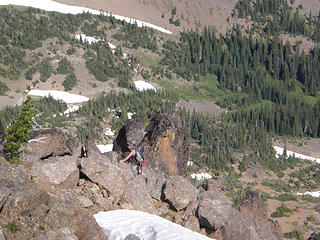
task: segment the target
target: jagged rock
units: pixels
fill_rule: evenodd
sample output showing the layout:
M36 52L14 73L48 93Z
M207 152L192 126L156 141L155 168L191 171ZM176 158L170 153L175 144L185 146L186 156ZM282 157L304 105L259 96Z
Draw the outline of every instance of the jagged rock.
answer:
M1 210L5 202L9 196L10 195L14 192L12 191L8 188L3 186L0 186L0 208Z
M114 143L114 149L120 156L124 157L135 146L140 145L145 147L144 155L146 156L147 161L146 165L152 169L159 173L164 173L168 175L182 174L186 167L188 156L188 151L184 137L184 128L181 120L179 116L175 111L168 114L157 113L145 130L142 121L137 115L134 119L127 120L124 126L120 131Z
M161 201L162 197L163 188L166 180L162 174L158 174L154 172L154 173L149 175L151 176L147 178L147 186L148 186L151 197L159 201Z
M7 240L7 238L4 232L0 229L0 240Z
M126 236L125 240L139 240L141 239L136 236L137 235L132 234L128 234L130 235Z
M200 225L205 228L210 232L218 229L222 227L226 222L232 212L233 212L232 203L229 199L222 195L212 191L208 191L200 194L199 200L198 213Z
M143 211L153 214L157 214L157 211L153 203L153 201L149 193L145 183L144 179L139 175L126 185L124 193L121 198L120 202L120 206L127 209L131 209Z
M16 219L20 216L26 216L30 214L38 205L43 204L47 204L49 200L49 195L43 190L36 186L25 184L20 186L21 188L8 197L2 209L1 214L6 216L10 219Z
M113 151L123 154L131 150L133 147L138 146L143 139L144 137L144 123L142 119L137 115L133 115L132 119L128 119L125 123L125 125L121 128L113 146Z
M78 237L80 239L107 239L107 237L103 235L101 228L98 226L93 217L84 211L81 210L81 207L77 200L67 195L64 195L57 199L52 199L49 205L49 210L47 214L43 219L43 223L50 227L54 231L58 230L67 226L70 229L71 233Z
M190 216L183 224L183 226L191 230L196 232L200 232L200 227L198 218L197 218L194 216Z
M238 212L234 212L229 218L227 222L223 228L222 235L225 239L236 240L274 240L283 239L280 227L274 219L272 222L269 221L266 208L263 201L257 192L249 191L247 194L246 199L241 205Z
M308 240L320 240L320 233L313 232L307 239Z
M36 240L62 240L60 239L67 240L78 240L79 238L73 234L72 233L69 228L63 228L56 231L49 231L45 233L41 236L37 237Z
M51 184L55 184L60 186L64 188L70 188L74 187L78 184L79 180L79 170L77 166L78 164L78 158L74 156L66 156L62 157L56 157L52 158L42 161L38 161L34 163L30 170L30 175L43 182L47 182Z
M65 141L65 136L63 132L59 129L49 129L45 130L38 130L29 132L30 139L28 142L27 147L28 153L23 155L21 159L23 161L23 165L27 166L31 166L34 162L39 160L54 156L72 155L72 151L66 146Z
M166 200L178 211L185 209L190 202L196 199L199 191L190 183L180 176L170 176L166 181L164 191L164 199Z
M184 128L181 120L177 112L172 112L167 114L163 114L159 113L154 116L149 124L146 129L146 134L144 139L141 145L147 146L147 150L145 155L147 156L147 162L150 166L150 167L156 171L163 172L170 175L181 175L184 171L187 165L188 155L188 150L185 142L184 133Z
M100 153L96 146L92 143L87 143L87 157L80 160L80 170L82 174L83 174L93 182L96 183L108 191L108 193L114 197L122 195L124 191L125 184L133 178L132 172L126 171L126 164L122 164L124 168L120 168L116 165L112 164L112 160L105 155L100 154Z
M79 196L78 198L82 205L86 208L93 206L92 200L91 202L88 198L87 198L83 196Z

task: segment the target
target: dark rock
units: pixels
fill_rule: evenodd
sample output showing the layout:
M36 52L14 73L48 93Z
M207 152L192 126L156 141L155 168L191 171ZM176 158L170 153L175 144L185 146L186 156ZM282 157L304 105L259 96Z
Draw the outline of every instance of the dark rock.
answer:
M139 175L127 184L125 188L124 193L121 198L120 202L120 206L126 209L131 209L138 210L146 212L153 214L157 214L157 211L153 203L153 201L149 193L145 182L141 175Z
M232 203L229 199L222 195L218 193L212 191L208 191L200 194L199 200L198 213L200 224L200 226L206 228L210 232L218 229L224 226L229 217L234 210L232 207Z
M241 205L239 209L240 211L234 212L229 218L227 222L223 228L222 235L224 239L237 240L274 240L283 239L280 227L275 220L269 221L266 208L263 201L257 192L249 191L247 194L246 199Z
M175 209L175 210L179 211L186 208L190 202L194 201L197 197L199 191L190 183L180 176L170 176L166 181L164 191L164 199L168 201Z
M320 233L313 232L307 239L308 240L320 240Z
M78 158L74 156L66 156L62 157L56 157L49 159L51 160L38 161L34 163L30 170L30 174L34 177L40 181L58 185L64 188L73 188L78 184L79 180L79 170L77 166L78 164Z
M125 123L125 125L121 128L117 137L114 142L113 146L113 150L123 156L126 152L130 152L133 147L138 146L143 139L144 137L144 123L142 119L137 115L134 115L132 119L128 119Z
M57 129L49 129L45 130L38 130L29 132L30 139L28 142L27 147L28 153L23 155L21 159L23 161L23 165L27 166L31 166L35 161L42 159L48 158L52 156L57 156L72 155L72 151L66 146L65 139L65 134L61 130Z
M54 232L62 228L68 227L72 233L80 239L108 239L102 232L101 228L97 224L95 220L92 215L90 215L81 209L80 203L75 199L70 196L64 195L56 199L52 199L49 205L49 210L47 214L43 219L43 223L50 227Z
M165 173L171 175L181 175L184 171L187 165L188 155L188 150L185 142L184 133L184 128L181 120L177 112L172 112L167 114L163 114L159 113L155 115L146 129L146 135L141 145L147 146L147 150L145 155L147 156L147 162L151 168L157 171Z
M144 154L147 160L146 166L154 170L159 173L164 173L168 175L181 175L184 171L186 167L188 156L188 151L184 137L184 128L181 120L178 114L174 112L167 114L163 114L159 113L155 115L146 129L144 129L143 122L137 115L134 119L127 120L124 126L120 131L114 143L114 149L120 156L124 157L130 152L133 147L139 145L144 146Z
M141 239L136 236L137 235L132 234L128 234L130 235L126 236L125 240L139 240Z
M113 160L109 158L105 155L100 154L100 153L96 146L92 143L87 143L87 150L88 154L86 158L82 158L80 161L80 172L93 182L96 183L103 188L107 190L107 191L111 196L119 198L123 194L125 185L133 178L132 171L127 171L126 164L120 164L124 167L120 168L116 165L112 163Z

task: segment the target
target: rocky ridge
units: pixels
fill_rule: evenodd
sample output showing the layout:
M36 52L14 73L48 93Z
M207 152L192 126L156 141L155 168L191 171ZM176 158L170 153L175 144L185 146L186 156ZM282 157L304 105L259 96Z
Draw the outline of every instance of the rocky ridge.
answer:
M29 153L22 157L26 161L21 165L13 165L9 163L1 156L0 161L0 239L107 239L91 215L98 212L119 209L134 209L158 215L193 230L207 235L216 239L282 239L281 229L276 221L268 219L265 206L259 195L253 192L249 192L246 199L238 209L233 208L230 200L220 193L211 189L197 188L191 184L188 178L182 176L188 159L186 146L183 135L184 130L181 121L176 113L162 114L158 112L146 128L138 117L128 120L115 141L113 152L101 154L93 142L88 141L84 146L86 155L81 150L81 144L75 139L67 139L63 132L57 129L51 129L43 131L36 131L30 134L31 138L28 145ZM137 175L136 167L134 162L124 163L117 162L134 146L139 144L144 146L147 162L142 175ZM127 239L135 239L135 236L128 236Z

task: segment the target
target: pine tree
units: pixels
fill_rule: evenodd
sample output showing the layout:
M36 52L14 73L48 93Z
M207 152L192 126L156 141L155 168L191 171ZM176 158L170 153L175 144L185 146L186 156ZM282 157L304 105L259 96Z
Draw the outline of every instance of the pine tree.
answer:
M31 97L27 96L26 100L23 103L17 119L6 131L5 142L3 150L6 159L12 163L17 164L21 163L20 156L23 150L23 148L27 143L29 139L28 133L33 127L33 118L37 115L37 111L31 102Z

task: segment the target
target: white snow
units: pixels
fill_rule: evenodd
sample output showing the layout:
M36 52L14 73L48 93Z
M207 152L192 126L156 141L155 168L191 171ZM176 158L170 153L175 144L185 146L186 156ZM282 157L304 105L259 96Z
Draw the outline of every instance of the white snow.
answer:
M83 42L88 42L90 44L95 43L103 40L99 39L97 39L94 37L87 36L84 34L78 34L80 35L76 35L75 38L75 40L76 38L79 42L81 38Z
M107 152L111 152L113 148L113 144L110 144L106 145L97 145L97 147L102 154Z
M116 47L116 46L109 42L108 43L108 44L111 49L115 49Z
M294 157L299 158L301 159L313 161L317 163L320 163L320 158L316 158L305 155L298 153L290 151L287 150L287 157L292 156L296 156ZM273 146L276 152L276 156L277 158L283 154L284 149L280 147L276 146Z
M34 96L48 97L51 96L56 100L61 100L69 104L85 102L89 100L87 97L69 93L68 92L53 90L30 90L28 93L29 95Z
M132 117L134 114L135 113L128 112L127 115L128 119L132 119Z
M145 26L159 31L164 33L171 34L172 34L172 32L164 28L155 25L150 23L145 22L131 18L118 15L110 13L103 12L96 10L84 7L67 5L67 4L60 3L50 0L1 0L0 5L7 5L11 4L14 5L27 6L37 8L48 11L54 11L67 14L79 14L84 12L88 12L92 14L97 15L103 14L107 16L112 16L116 19L127 22L128 23L135 23L140 27Z
M68 105L67 111L66 109L64 112L65 115L69 115L69 113L77 111L79 108L79 106L77 105L73 105L69 104L71 105Z
M137 81L134 81L134 84L137 90L140 91L152 90L156 91L156 88L152 85L151 84L141 80Z
M320 191L312 192L306 191L308 192L302 193L298 193L296 194L300 196L307 195L311 195L313 197L319 198L320 196Z
M158 216L143 212L134 210L120 209L122 210L114 210L106 212L100 212L94 215L94 217L99 226L103 229L104 234L107 235L110 240L123 240L127 235L132 234L136 235L139 238L145 240L212 240L212 238L209 238L199 233L192 231L177 224L171 222L165 219Z
M191 174L191 176L192 178L201 181L199 180L210 179L213 177L208 173L195 173Z
M187 164L187 166L193 166L194 163L192 161L188 161Z
M47 138L45 137L39 137L41 138L33 139L28 140L29 143L33 142L37 142L44 143L44 141L41 141Z
M110 129L112 128L106 128L106 130L105 135L108 136L114 136L115 133Z

